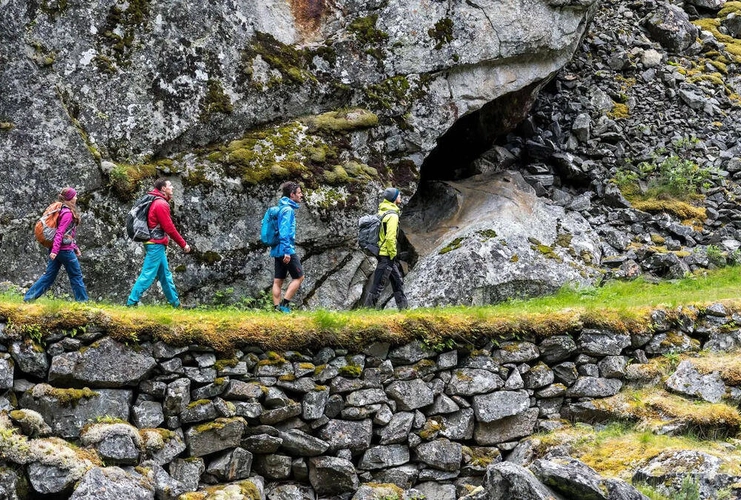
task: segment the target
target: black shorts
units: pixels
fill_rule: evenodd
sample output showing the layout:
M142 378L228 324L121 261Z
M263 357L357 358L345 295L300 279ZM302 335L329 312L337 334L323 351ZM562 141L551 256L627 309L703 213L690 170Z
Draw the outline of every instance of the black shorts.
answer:
M284 280L289 273L294 280L304 276L303 269L299 258L296 254L292 254L290 261L287 265L283 261L283 257L275 257L275 265L274 278Z

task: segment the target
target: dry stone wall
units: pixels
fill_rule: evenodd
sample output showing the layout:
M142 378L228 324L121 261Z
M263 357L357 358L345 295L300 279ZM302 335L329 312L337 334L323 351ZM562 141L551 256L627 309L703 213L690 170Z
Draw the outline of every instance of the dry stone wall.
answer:
M104 328L92 325L73 337L61 332L45 337L43 345L17 334L17 327L0 321L0 490L11 498L115 498L100 495L101 488L110 483L109 494L123 487L127 498L221 498L214 491L231 491L232 498L289 499L331 497L377 498L380 483L398 498L420 496L443 500L505 492L518 481L537 482L532 491L559 491L558 471L567 469L601 487L597 473L579 474L587 465L563 457L530 465L541 484L521 466L519 443L523 437L562 426L565 419L593 419L595 399L612 396L641 372L640 364L657 355L706 349L728 350L741 344L737 317L719 303L702 310L654 311L650 333L632 336L611 330L585 328L548 337L482 341L481 345L438 351L420 341L398 346L376 343L357 351L327 347L314 351L269 352L249 345L227 356L198 345L180 347L144 339L137 345L124 345L108 337ZM670 390L714 402L740 391L727 388L717 376L701 374L682 363L666 384ZM615 480L600 491L630 492L624 496L606 495L594 498L644 498L628 484Z

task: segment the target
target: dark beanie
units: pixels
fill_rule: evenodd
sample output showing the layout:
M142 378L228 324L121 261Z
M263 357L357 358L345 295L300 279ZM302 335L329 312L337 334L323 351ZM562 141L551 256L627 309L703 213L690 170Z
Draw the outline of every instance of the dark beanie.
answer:
M391 187L387 188L386 188L383 195L384 199L391 202L395 202L399 194L399 190L395 188Z

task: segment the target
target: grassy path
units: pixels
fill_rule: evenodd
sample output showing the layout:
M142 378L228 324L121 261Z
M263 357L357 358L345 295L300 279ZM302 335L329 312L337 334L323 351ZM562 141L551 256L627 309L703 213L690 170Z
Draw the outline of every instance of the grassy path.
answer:
M191 310L176 310L163 306L146 306L131 308L105 303L77 303L54 299L43 299L27 304L16 294L0 294L0 315L9 319L9 331L41 339L51 332L63 330L72 336L91 326L103 327L115 338L132 343L147 338L164 340L177 345L196 343L213 347L219 351L229 351L244 345L257 345L272 349L296 349L326 345L354 348L379 340L399 344L417 338L436 348L478 343L482 339L502 337L536 338L577 331L584 327L603 327L626 333L645 332L650 326L650 313L656 309L665 309L671 318L680 306L694 306L698 309L715 302L722 302L731 310L741 310L741 267L730 267L680 280L655 284L640 280L629 282L611 282L602 287L581 290L565 289L552 296L528 300L516 300L489 307L456 307L417 309L400 312L394 310L308 311L282 315L271 312L225 308L202 308ZM689 314L695 314L694 308L685 308Z

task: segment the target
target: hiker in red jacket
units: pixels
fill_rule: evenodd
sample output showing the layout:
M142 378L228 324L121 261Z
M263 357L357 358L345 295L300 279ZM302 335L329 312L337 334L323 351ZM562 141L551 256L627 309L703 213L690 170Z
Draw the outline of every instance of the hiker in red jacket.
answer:
M80 216L76 205L77 197L76 189L70 187L64 187L58 197L58 201L62 203L57 224L57 228L49 255L46 271L31 287L24 296L24 302L36 299L48 290L54 282L61 266L64 266L69 278L72 291L76 301L83 302L89 300L78 259L81 253L75 242L76 228L80 221Z
M163 178L155 180L154 189L148 193L157 197L151 204L149 209L147 223L153 238L144 243L146 254L141 272L132 289L127 301L127 306L133 306L137 305L142 294L153 284L155 279L159 279L163 292L169 303L174 307L180 307L180 302L169 267L166 255L166 248L170 237L182 248L185 253L189 253L191 248L182 237L174 226L171 218L169 201L172 199L173 189L171 182Z

